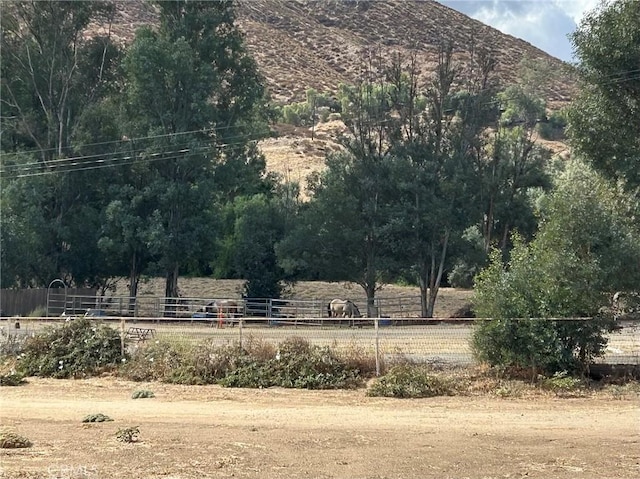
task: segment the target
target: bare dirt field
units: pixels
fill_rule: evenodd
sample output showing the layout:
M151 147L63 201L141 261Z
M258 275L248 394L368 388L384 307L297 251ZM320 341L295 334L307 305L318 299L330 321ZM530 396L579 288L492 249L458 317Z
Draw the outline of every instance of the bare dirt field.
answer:
M352 391L316 391L275 389L226 389L216 386L184 386L134 383L109 377L86 380L56 380L32 378L26 386L2 388L0 398L1 428L26 436L34 443L30 449L0 449L0 478L70 478L74 479L133 478L193 479L226 477L271 479L304 477L319 478L633 478L640 477L640 412L637 395L616 396L602 392L579 398L557 398L541 394L533 398L453 397L413 400L368 398L363 389ZM140 434L138 443L121 443L116 438L117 430L138 425ZM83 425L82 417L97 413L107 414L115 421ZM152 389L156 398L131 400L133 390Z

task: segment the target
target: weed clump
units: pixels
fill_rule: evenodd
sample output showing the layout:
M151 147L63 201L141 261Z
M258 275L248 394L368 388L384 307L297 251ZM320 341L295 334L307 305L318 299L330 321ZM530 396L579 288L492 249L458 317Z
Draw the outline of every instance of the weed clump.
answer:
M116 439L121 442L127 443L131 443L138 442L140 433L139 429L136 425L135 427L130 427L119 429L116 434Z
M576 396L582 395L585 384L582 379L570 376L567 371L556 372L552 377L538 376L539 383L542 389L551 391L560 396Z
M61 326L47 329L42 333L27 339L22 352L17 358L16 371L27 376L35 376L59 378L80 378L93 376L107 370L115 369L120 363L122 359L120 334L115 329L87 318L78 318Z
M23 436L17 434L13 432L0 432L0 448L28 448L32 446L32 442L27 438Z
M374 396L404 398L419 398L456 395L457 391L452 380L441 375L434 375L427 367L419 365L404 364L392 367L385 375L374 381L367 391L367 396Z
M146 390L137 390L132 393L132 399L147 398L154 398L155 396L156 395L152 392L154 391Z
M82 421L84 423L102 422L106 422L113 421L113 419L108 416L101 413L97 413L99 414L91 414L84 417Z

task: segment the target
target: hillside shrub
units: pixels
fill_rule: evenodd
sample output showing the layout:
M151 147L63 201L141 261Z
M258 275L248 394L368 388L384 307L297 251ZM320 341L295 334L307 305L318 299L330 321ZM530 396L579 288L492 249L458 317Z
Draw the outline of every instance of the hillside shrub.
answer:
M35 376L61 378L76 378L87 377L115 369L122 361L120 333L118 331L102 323L85 318L79 318L57 327L49 327L42 332L26 340L22 351L16 363L16 371L26 376Z
M375 380L367 391L367 396L374 396L402 398L420 398L451 395L456 395L456 390L454 382L450 379L443 375L432 373L429 368L421 365L405 364L401 364L393 367L383 376Z

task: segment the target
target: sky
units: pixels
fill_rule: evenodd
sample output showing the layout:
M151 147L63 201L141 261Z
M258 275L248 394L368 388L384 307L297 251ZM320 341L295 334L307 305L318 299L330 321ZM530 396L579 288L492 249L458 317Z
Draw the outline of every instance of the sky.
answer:
M578 26L583 16L600 4L600 0L437 0L441 3L495 28L503 32L522 39L528 42L553 56L568 62L574 61L572 45L568 37Z

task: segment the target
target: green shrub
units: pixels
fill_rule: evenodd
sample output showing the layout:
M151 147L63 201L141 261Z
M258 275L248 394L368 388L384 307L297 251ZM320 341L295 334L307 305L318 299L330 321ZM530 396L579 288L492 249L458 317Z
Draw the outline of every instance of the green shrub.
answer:
M155 393L154 395L153 391L147 390L137 390L132 393L132 399L147 398L155 398Z
M561 255L540 239L546 239L540 235L535 241L527 245L520 237L514 237L514 245L509 262L505 265L499 251L492 251L490 265L480 273L476 280L474 307L477 317L492 318L478 323L473 335L472 346L477 359L492 366L520 368L548 375L561 371L583 374L595 357L603 355L607 341L606 334L612 330L613 324L611 318L597 315L599 292L584 286L593 284L598 273L597 263L578 259L570 253ZM591 319L568 319L590 317Z
M82 421L84 423L102 422L106 422L113 421L113 419L108 416L101 413L96 413L98 414L91 414L84 417Z
M359 371L351 367L328 347L313 346L307 340L297 337L291 337L281 343L275 356L263 361L258 361L245 351L238 358L238 363L219 383L228 387L267 387L276 386L292 388L323 389L348 388L354 387L363 382Z
M552 391L559 395L574 395L578 393L583 389L585 384L583 380L570 376L567 371L562 371L554 374L553 376L549 377L539 376L539 383L543 389Z
M192 345L166 340L158 340L137 350L119 372L123 377L135 381L159 381L177 384L215 384L231 369L237 365L240 349L236 343L224 346L216 346L209 342Z
M368 390L366 395L371 396L393 397L400 398L419 398L449 395L454 395L456 392L453 381L441 375L434 375L426 366L405 364L392 367L385 375L375 380Z
M188 348L185 344L173 341L162 340L158 340L143 345L133 353L120 370L120 374L126 378L135 381L161 381L168 382L168 378L174 373L172 372L180 369L185 360L189 356Z
M566 139L566 129L568 121L567 120L567 114L565 110L554 111L549 117L547 121L537 124L537 130L542 138L548 140L562 140Z
M120 364L122 360L120 335L118 331L97 321L84 318L79 318L60 326L47 329L43 332L27 339L24 344L23 351L18 357L16 368L17 372L26 376L35 376L61 378L71 378L88 377L116 367Z

